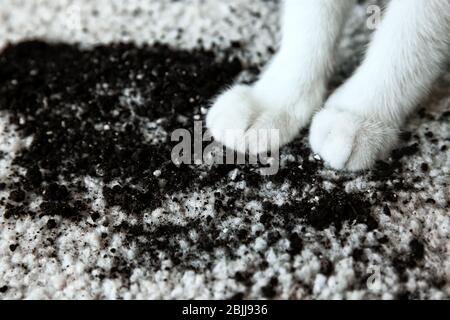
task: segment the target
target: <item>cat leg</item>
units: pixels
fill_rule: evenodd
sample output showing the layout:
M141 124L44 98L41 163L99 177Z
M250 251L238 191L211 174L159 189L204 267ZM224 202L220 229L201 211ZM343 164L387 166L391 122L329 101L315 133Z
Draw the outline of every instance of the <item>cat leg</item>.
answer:
M382 23L369 48L365 61L350 79L329 98L324 109L315 116L311 127L310 138L311 148L325 160L332 168L356 171L370 168L379 159L388 155L397 142L401 127L409 114L430 89L439 75L449 53L450 17L450 0L392 0Z
M214 138L228 147L243 152L248 151L254 154L275 149L293 140L300 130L309 123L313 114L323 105L328 76L332 68L334 51L347 14L356 0L285 0L282 27L283 36L280 50L274 57L255 84L250 86L244 85L237 85L226 91L216 99L206 119L207 126ZM265 140L266 135L254 134L262 131L273 132L278 132L279 139ZM242 143L243 139L247 139L247 143Z

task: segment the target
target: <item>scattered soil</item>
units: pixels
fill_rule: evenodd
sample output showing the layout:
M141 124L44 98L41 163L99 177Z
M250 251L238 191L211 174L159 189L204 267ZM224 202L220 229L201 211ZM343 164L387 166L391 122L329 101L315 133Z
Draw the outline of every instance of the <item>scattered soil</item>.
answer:
M285 238L291 243L286 250L293 257L303 252L304 240L297 227L305 224L320 231L330 227L339 233L346 224L363 224L370 231L379 227L372 208L382 207L385 215L392 214L386 203L396 201L396 192L412 187L407 183L386 184L388 177L400 177L402 172L402 158L418 153L418 144L410 142L411 136L404 136L405 147L395 151L390 162L380 162L368 176L381 183L375 197L369 200L365 194L345 192L345 178L334 182L334 190L325 190L319 172L323 167L322 162L314 159L304 140L298 140L283 149L284 153L293 153L297 160L285 163L276 176L262 177L255 166L222 165L209 168L173 164L170 157L173 145L169 133L182 127L192 132L194 119L202 120L209 102L225 85L229 84L244 69L238 60L226 57L219 61L211 52L199 50L189 51L176 50L162 45L138 47L131 44L119 44L83 50L75 46L31 41L7 47L0 57L0 110L7 112L11 125L15 126L23 138L33 136L32 143L14 158L14 168L25 168L25 175L16 169L3 187L11 191L6 206L5 218L18 220L24 215L51 217L45 226L50 230L58 228L56 216L71 222L90 219L95 223L102 219L102 213L93 209L91 200L85 197L88 189L84 177L94 177L103 183L101 188L108 209L117 206L138 221L128 220L110 227L125 234L128 245L135 244L140 252L139 258L132 261L118 255L110 275L129 275L134 264L138 265L144 258L150 267L161 268L161 254L175 266L195 269L208 268L209 258L220 250L232 259L239 245L252 243L258 237L263 237L270 247ZM186 207L185 199L177 195L187 191L210 192L214 190L213 216L204 209L196 218L184 218L184 224L159 223L152 225L143 222L145 215L171 201L180 205L180 212ZM268 181L278 188L287 183L300 192L305 186L314 186L314 191L307 197L293 198L280 207L258 193ZM223 223L243 212L244 206L253 199L263 203L259 220L268 232L252 232L252 217L244 218L238 230L223 233ZM275 277L262 291L269 298L276 295L277 281ZM247 193L230 183L229 173L237 169L236 182L245 181ZM237 273L235 279L247 285L252 282L251 274ZM335 269L329 260L323 262L322 273L330 275ZM423 256L420 244L413 243L414 260ZM33 210L25 200L42 199L39 208ZM267 263L263 258L255 268L267 268ZM189 250L179 248L182 241L187 242ZM109 234L102 236L107 246ZM421 171L428 171L424 164Z

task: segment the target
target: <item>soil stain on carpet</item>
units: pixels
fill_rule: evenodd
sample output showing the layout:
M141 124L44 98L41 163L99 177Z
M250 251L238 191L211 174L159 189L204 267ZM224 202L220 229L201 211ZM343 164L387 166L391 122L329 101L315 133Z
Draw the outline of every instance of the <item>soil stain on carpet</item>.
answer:
M116 206L133 218L108 227L125 235L127 243L138 248L140 258L131 260L118 256L112 274L129 276L133 267L145 259L152 268L161 268L161 254L175 266L197 269L208 268L209 257L219 250L232 258L242 244L249 244L262 236L270 247L284 239L290 243L285 252L294 257L302 252L304 239L296 227L303 225L321 230L332 227L338 234L345 224L362 224L372 231L379 226L372 209L375 205L385 206L383 212L387 215L391 213L385 202L396 202L395 192L410 188L401 181L394 185L381 183L377 198L369 199L365 194L345 192L345 178L336 181L333 190L324 189L320 172L324 165L314 158L304 140L297 140L282 150L282 154L292 152L300 161L285 161L276 176L262 177L256 167L248 165L216 165L208 168L185 165L177 166L171 162L170 132L182 128L192 131L194 119L202 120L211 99L226 85L230 84L244 69L239 61L228 57L219 59L212 53L200 50L190 51L177 50L161 45L139 47L129 44L120 44L83 49L74 46L31 41L7 47L0 56L0 108L23 138L32 137L32 142L13 159L13 172L2 188L10 190L9 197L0 201L6 206L5 217L16 220L24 215L58 217L74 223L91 218L94 223L105 214L93 208L92 199L85 196L88 190L85 178L89 176L100 181L107 210ZM389 163L381 162L370 174L374 180L383 181L389 177L402 175L401 159L417 152L419 148L405 137L405 147L395 151ZM255 200L262 204L259 219L266 231L255 231L251 228L253 217L244 218L237 229L223 233L223 223L245 211L245 205ZM281 190L284 184L300 192L306 187L313 186L310 195L294 197L280 205L262 196L260 190L268 183ZM205 202L197 217L185 216L186 200L180 195L203 191L213 193L213 203ZM175 206L184 223L149 223L143 222L152 211L163 208L163 217L169 201ZM420 260L423 256L423 245L419 242L411 242L413 257L407 261ZM277 279L273 279L263 290L266 297L276 296ZM236 184L229 185L231 171L236 172L232 180L245 182L244 189L236 188ZM57 220L51 218L45 226L50 230L58 228ZM327 273L333 273L332 263L325 260L324 265ZM242 282L252 282L246 276L238 275ZM29 205L37 199L40 203L37 208ZM107 245L109 234L101 236ZM257 268L264 268L264 260Z

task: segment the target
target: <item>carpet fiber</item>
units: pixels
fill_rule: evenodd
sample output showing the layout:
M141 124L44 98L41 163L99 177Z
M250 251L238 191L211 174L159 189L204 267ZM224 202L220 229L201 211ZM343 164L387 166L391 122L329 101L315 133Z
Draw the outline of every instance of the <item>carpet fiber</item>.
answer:
M387 161L379 162L373 170L355 175L329 170L309 149L306 129L295 142L281 149L281 165L278 175L262 176L257 165L173 165L171 133L178 128L194 131L194 122L204 119L210 100L231 81L252 82L278 46L279 1L247 0L207 0L97 1L3 0L0 9L0 208L0 299L264 299L387 299L450 298L450 120L450 69L444 70L433 91L407 123L400 146ZM371 32L366 28L366 7L379 1L360 1L351 14L337 56L336 71L330 83L330 92L345 80L360 62Z

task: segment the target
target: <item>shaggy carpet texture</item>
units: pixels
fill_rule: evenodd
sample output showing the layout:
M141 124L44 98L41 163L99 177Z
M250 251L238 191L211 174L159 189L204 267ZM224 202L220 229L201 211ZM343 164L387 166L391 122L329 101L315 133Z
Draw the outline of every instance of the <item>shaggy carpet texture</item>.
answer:
M195 120L203 120L211 98L234 79L252 82L276 49L279 38L279 2L258 0L116 0L1 0L0 13L0 249L0 299L392 299L450 299L450 68L446 69L430 95L408 122L399 149L369 172L353 174L331 171L309 150L306 130L296 141L281 150L281 167L277 176L260 176L257 166L194 165L176 166L170 162L170 135L175 128L193 129ZM360 1L352 12L337 53L337 64L330 91L344 81L360 62L372 32L366 27L368 5L378 1Z

